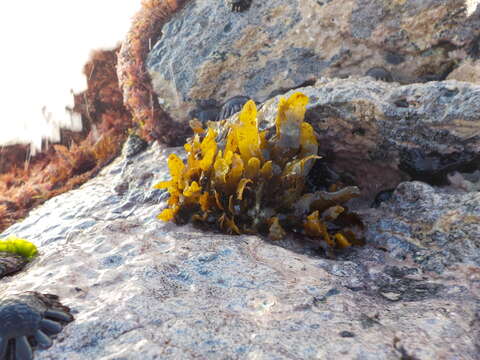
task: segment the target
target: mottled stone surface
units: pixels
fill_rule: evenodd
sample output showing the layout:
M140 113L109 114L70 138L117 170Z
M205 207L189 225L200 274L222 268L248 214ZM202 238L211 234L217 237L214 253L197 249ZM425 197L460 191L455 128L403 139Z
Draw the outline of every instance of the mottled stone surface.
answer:
M467 62L451 79L477 81L477 76L469 78L466 74L479 66L471 64L480 57L480 10L472 1L467 14L464 0L425 1L385 0L271 0L267 1L254 1L249 9L241 13L231 12L225 1L191 1L162 28L163 36L152 49L147 59L147 66L162 106L175 120L186 121L199 100L214 100L220 103L235 95L247 95L262 102L274 95L309 83L322 76L339 77L364 74L371 68L382 67L389 71L394 81L402 83L422 82L445 79L453 70Z
M301 91L310 98L305 119L313 125L319 140L319 153L331 168L346 178L344 183L351 182L360 186L363 198L371 201L379 191L395 188L403 180L420 180L433 184L448 184L448 174L457 171L473 171L480 168L480 86L463 82L447 81L405 85L375 81L369 77L355 79L335 79L321 78L315 85L290 91L283 96L287 97L295 91ZM262 104L258 114L261 128L274 131L278 100L280 95ZM234 115L229 121L236 121L239 115Z
M230 236L198 230L189 225L181 227L155 219L167 197L163 191L152 189L152 185L167 178L166 158L172 150L182 155L182 150L153 147L141 153L118 158L93 179L79 188L49 200L21 222L6 230L0 237L15 234L33 241L39 246L40 255L24 272L0 280L0 293L35 291L58 294L77 319L65 327L51 348L35 352L36 360L143 359L395 359L404 358L478 360L480 332L479 194L450 187L440 188L417 182L406 182L399 185L390 199L375 209L366 207L359 210L367 226L367 246L338 252L335 258L329 258L313 244L304 239L290 237L277 244L257 236Z
M368 210L371 240L379 246L384 246L392 256L402 260L409 256L425 270L441 273L447 268L456 263L480 267L480 191L465 192L461 191L454 191L450 188L435 188L422 182L403 182L396 188L391 199L381 204L376 211Z
M0 251L0 278L7 275L12 274L16 272L21 270L28 262L23 256L9 252Z
M463 62L456 68L447 76L447 80L454 79L460 81L470 82L480 84L480 60L472 61L467 60Z

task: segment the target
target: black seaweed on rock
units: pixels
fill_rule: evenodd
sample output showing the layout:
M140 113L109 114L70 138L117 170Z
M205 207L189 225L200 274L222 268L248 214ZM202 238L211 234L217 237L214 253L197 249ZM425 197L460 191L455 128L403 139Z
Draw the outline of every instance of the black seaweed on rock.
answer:
M231 9L234 12L242 12L249 9L251 5L252 1L253 0L226 0L227 4Z
M387 82L392 82L393 78L391 72L382 67L373 67L366 72L365 75L374 78L375 80Z
M29 360L33 359L33 352L32 347L48 348L52 345L52 341L51 337L61 332L63 326L74 319L68 307L62 305L58 300L58 296L50 294L43 294L36 292L27 292L19 294L11 295L0 299L0 360Z
M419 180L434 185L442 185L448 183L447 178L448 174L455 171L464 172L472 172L480 168L480 154L466 151L460 152L453 152L449 154L441 154L437 152L428 152L415 148L413 149L405 149L401 155L400 169L409 174L413 180Z

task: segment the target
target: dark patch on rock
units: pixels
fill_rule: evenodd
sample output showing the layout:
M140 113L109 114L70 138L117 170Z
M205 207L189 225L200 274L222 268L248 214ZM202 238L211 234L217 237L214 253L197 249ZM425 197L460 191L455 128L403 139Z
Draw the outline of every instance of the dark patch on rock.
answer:
M354 135L364 136L366 134L366 130L362 127L359 127L361 126L355 128L350 132Z
M451 61L447 61L447 62L438 68L435 69L435 72L432 72L430 68L426 69L425 73L424 73L418 77L418 82L441 81L445 80L447 77L456 67L455 63Z
M339 289L333 288L326 292L323 296L318 297L314 297L312 302L314 306L318 306L320 304L325 302L328 298L332 296L339 295L340 293Z
M124 263L124 259L122 256L116 255L109 255L101 259L101 266L103 266L105 268L116 268Z
M414 275L419 273L419 270L415 268L404 267L392 266L386 266L384 270L384 273L391 276L391 277L400 279L406 276L410 275Z
M236 12L242 12L247 10L250 8L252 1L253 0L226 0L228 6L229 5L231 9L231 11Z
M210 99L201 101L197 101L197 108L190 112L190 117L198 119L201 123L205 125L209 121L216 121L225 119L240 111L245 103L250 99L250 97L241 95L237 95L230 98L222 104L220 104L214 99Z
M360 319L360 323L363 329L368 329L373 327L376 325L382 325L379 321L379 317L378 313L373 316L369 316L365 314L361 314Z
M316 3L321 6L323 6L330 3L333 0L327 0L319 1L321 0L316 0Z
M191 119L195 118L199 120L202 124L206 124L207 121L217 121L221 107L216 100L212 99L206 100L197 100L196 102L197 106L194 110L190 111L189 116Z
M374 78L375 80L387 82L392 82L393 80L392 74L389 71L382 67L373 67L366 72L365 75Z
M402 63L405 61L405 57L402 55L397 53L387 52L385 55L385 61L393 65L397 65Z
M408 108L409 106L409 104L407 100L405 99L399 99L395 101L394 102L394 103L397 107L402 108Z
M0 252L0 279L7 275L12 275L23 269L26 264L29 263L27 259L20 255L7 252Z
M476 60L480 58L480 35L477 35L472 41L467 51L468 55L474 59Z
M340 337L345 338L351 338L355 337L355 334L353 332L347 331L342 331L339 333Z
M327 190L333 186L340 186L356 185L351 175L346 172L339 175L332 167L332 163L334 159L333 155L330 154L321 159L316 160L306 179L306 187L308 192L323 191Z
M386 189L388 190L383 190L378 193L375 197L373 203L372 201L371 207L376 208L378 208L381 204L382 203L387 201L391 198L394 191L394 189Z
M74 164L76 165L72 170L72 175L80 175L85 173L95 168L97 164L97 162L93 155L91 155L82 159L82 161L79 161ZM64 184L59 183L53 188L56 188L61 186Z
M229 118L231 116L236 113L240 111L245 103L251 99L247 96L243 96L239 95L231 98L225 102L222 106L218 117L217 120L221 120Z
M128 138L126 142L125 149L125 154L126 158L131 158L138 154L142 152L148 147L148 143L137 135L135 134L131 134Z
M452 97L453 97L459 94L459 90L457 88L453 89L443 88L439 91L440 95L440 96L449 98Z
M114 191L118 194L116 195L122 196L128 191L129 187L129 183L126 181L121 181L121 182L114 186Z
M405 278L395 278L391 280L386 277L381 279L377 285L379 286L377 292L379 295L388 300L393 302L398 301L404 301L408 302L413 301L420 301L432 298L436 298L440 292L446 288L443 284L438 283L426 282Z
M437 152L432 152L428 153L418 148L405 149L401 154L401 160L399 168L409 174L413 180L418 180L437 185L447 184L447 174L454 171L465 172L472 172L480 167L480 154L466 151L462 152L455 152L448 154L441 154Z
M269 98L284 94L289 91L294 90L308 86L312 86L315 84L316 80L314 79L311 79L307 80L301 84L300 85L289 88L282 88L275 90L271 93L269 94Z
M313 192L321 190L326 190L332 185L340 181L340 176L336 172L331 169L326 161L316 160L313 166L308 175L306 182L307 192Z

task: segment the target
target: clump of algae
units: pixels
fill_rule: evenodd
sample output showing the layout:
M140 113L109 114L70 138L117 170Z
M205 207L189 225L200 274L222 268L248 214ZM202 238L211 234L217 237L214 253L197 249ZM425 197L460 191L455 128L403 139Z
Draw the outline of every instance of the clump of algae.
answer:
M31 259L38 254L37 247L32 243L24 239L14 236L10 236L5 239L0 239L0 252L6 252L15 254L20 255L27 259Z
M308 97L298 91L287 99L281 98L278 106L275 134L259 130L255 103L251 100L245 104L236 123L225 123L223 130L211 122L206 130L197 122L190 123L195 134L184 146L187 153L186 164L176 154L171 154L167 160L172 180L158 183L155 187L159 189L168 189L169 194L168 207L159 214L158 218L164 221L174 221L178 224L189 222L214 227L231 234L267 234L273 240L282 239L289 230L324 240L329 246L342 248L359 243L359 237L348 224L353 217L342 204L359 195L359 188L352 186L333 192L318 191L311 193L304 193L306 177L318 155L318 143L311 125L304 121Z

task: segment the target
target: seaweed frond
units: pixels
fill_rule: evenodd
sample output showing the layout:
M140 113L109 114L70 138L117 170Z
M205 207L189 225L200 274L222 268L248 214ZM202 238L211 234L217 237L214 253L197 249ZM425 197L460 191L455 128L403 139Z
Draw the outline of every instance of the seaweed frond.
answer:
M186 163L173 153L168 159L171 180L159 183L155 187L159 189L167 189L170 195L167 208L158 215L159 219L180 224L190 221L214 227L231 234L263 233L275 240L283 238L289 230L324 240L329 246L342 248L358 243L362 237L360 221L350 214L344 203L360 194L358 187L351 186L332 192L319 191L305 194L306 177L318 157L318 144L312 126L304 121L304 117L308 100L307 96L297 92L287 99L281 98L278 107L275 133L259 131L256 104L252 100L245 104L236 122L223 122L224 126L211 123L206 131L196 131L184 146L187 153Z

